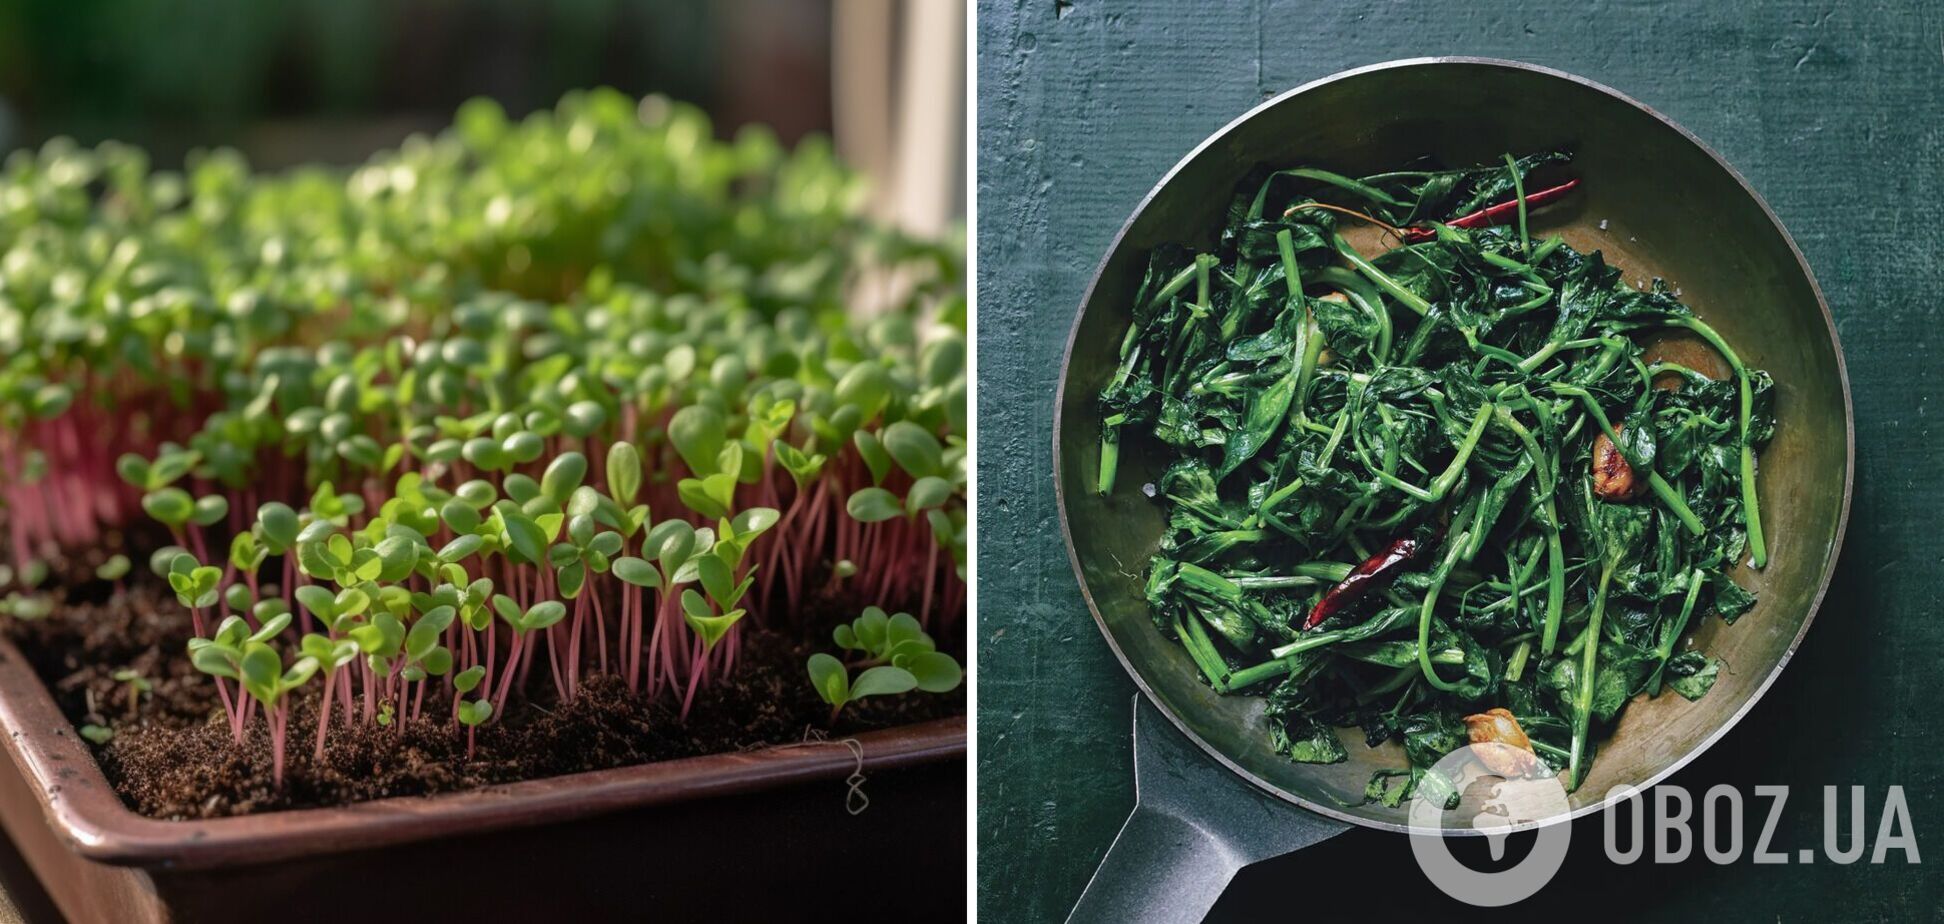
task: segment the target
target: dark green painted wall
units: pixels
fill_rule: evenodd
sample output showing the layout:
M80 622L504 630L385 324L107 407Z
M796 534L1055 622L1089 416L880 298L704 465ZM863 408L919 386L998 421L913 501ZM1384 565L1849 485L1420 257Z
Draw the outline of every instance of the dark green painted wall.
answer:
M1050 477L1050 427L1061 347L1086 282L1111 237L1146 190L1191 146L1265 97L1341 69L1401 57L1462 53L1520 59L1574 72L1616 87L1669 115L1717 149L1766 197L1806 254L1826 292L1851 364L1859 468L1849 540L1829 601L1791 668L1725 742L1673 778L1698 794L1716 783L1794 785L1774 845L1789 852L1821 845L1821 785L1869 785L1872 828L1885 786L1904 785L1928 865L1611 866L1600 853L1600 823L1578 826L1569 865L1548 890L1516 910L1594 919L1939 919L1944 913L1944 796L1940 724L1944 724L1944 500L1931 415L1943 416L1944 272L1944 4L1932 1L1876 4L1591 2L1202 3L999 0L979 3L979 787L980 913L995 922L1061 919L1131 806L1128 682L1085 613L1060 543ZM1338 912L1384 919L1421 909L1464 912L1424 884L1402 839L1356 831L1318 848L1246 870L1217 908L1216 919L1285 919Z

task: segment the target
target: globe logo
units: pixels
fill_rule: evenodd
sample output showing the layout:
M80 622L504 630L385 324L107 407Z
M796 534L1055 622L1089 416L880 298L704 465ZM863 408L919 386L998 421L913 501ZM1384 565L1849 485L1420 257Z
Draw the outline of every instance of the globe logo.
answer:
M1518 902L1536 893L1558 872L1570 844L1571 827L1565 820L1570 808L1564 783L1528 751L1495 741L1484 741L1461 747L1438 761L1420 781L1410 800L1408 817L1413 855L1429 880L1448 896L1478 907L1498 907ZM1537 827L1537 840L1529 853L1513 867L1497 871L1480 871L1468 867L1452 854L1447 839L1460 830L1484 832L1493 861L1503 860L1506 835Z

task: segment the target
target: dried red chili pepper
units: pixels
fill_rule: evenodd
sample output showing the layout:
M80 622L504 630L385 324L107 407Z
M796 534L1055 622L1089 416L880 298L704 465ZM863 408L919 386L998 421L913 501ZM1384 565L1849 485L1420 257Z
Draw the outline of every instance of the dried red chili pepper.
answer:
M1516 219L1519 200L1515 198L1465 215L1447 222L1450 227L1471 228L1497 225ZM1579 179L1572 179L1559 185L1527 194L1525 200L1528 209L1546 205L1564 196L1579 185ZM1404 230L1403 237L1408 244L1433 239L1436 230L1430 228L1409 228Z
M1354 605L1371 593L1392 581L1416 555L1423 544L1419 540L1407 537L1396 540L1382 551L1365 560L1343 579L1329 589L1314 607L1303 622L1302 629L1307 630Z

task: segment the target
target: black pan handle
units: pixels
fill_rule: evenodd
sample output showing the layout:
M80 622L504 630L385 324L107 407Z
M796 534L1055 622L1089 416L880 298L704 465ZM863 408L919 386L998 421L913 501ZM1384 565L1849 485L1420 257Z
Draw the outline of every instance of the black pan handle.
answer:
M1069 924L1118 924L1122 922L1200 922L1241 867L1319 843L1350 827L1273 798L1209 758L1169 724L1146 698L1136 693L1134 708L1136 806L1069 916Z

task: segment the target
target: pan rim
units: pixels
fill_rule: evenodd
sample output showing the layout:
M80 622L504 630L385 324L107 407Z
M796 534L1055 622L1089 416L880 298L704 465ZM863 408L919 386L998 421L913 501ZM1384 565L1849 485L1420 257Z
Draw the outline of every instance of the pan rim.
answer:
M1343 70L1300 85L1262 101L1212 133L1182 156L1141 199L1107 246L1082 295L1062 354L1059 383L1054 396L1052 471L1058 519L1069 562L1092 620L1125 672L1159 713L1208 756L1270 796L1320 815L1357 826L1400 833L1427 833L1422 829L1356 815L1285 790L1252 773L1193 731L1158 695L1122 649L1102 615L1083 572L1069 517L1065 485L1059 475L1062 452L1062 425L1072 357L1084 314L1112 258L1147 207L1190 163L1252 119L1290 99L1332 83L1379 71L1455 64L1487 66L1527 72L1573 83L1619 100L1671 128L1720 167L1756 205L1787 246L1815 299L1834 353L1843 406L1845 449L1842 498L1834 536L1805 619L1776 663L1738 708L1689 751L1637 784L1637 790L1647 790L1674 774L1725 737L1769 690L1793 658L1823 603L1839 562L1851 511L1856 460L1854 408L1845 355L1826 297L1804 254L1772 208L1739 171L1704 141L1661 112L1606 84L1553 68L1509 59L1473 56L1426 56L1386 61ZM1611 806L1626 795L1610 793L1601 799L1558 816L1513 826L1508 830L1519 831L1567 823ZM1441 830L1445 836L1479 836L1484 831L1465 827Z

